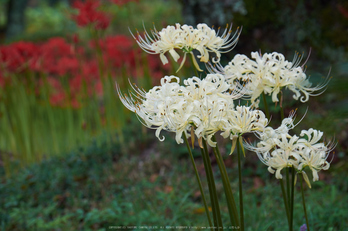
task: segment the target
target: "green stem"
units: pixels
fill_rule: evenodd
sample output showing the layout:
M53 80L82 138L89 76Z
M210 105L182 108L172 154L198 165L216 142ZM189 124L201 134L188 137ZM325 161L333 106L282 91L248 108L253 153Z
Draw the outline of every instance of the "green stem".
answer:
M220 212L219 204L217 195L213 172L210 159L206 142L203 138L202 141L204 149L201 149L205 169L207 177L209 189L210 196L212 205L212 209L214 222L214 227L218 229L223 227Z
M291 193L290 210L290 229L291 227L290 231L293 231L293 219L294 203L294 189L295 187L294 185L295 181L294 183L295 177L295 170L296 169L292 168L292 172L291 185Z
M291 198L290 189L290 180L289 173L289 169L287 166L286 171L286 180L287 194L286 193L287 197L288 206L289 210L291 206L291 200L290 196ZM290 219L290 216L289 217Z
M280 179L280 181L282 192L284 204L286 212L288 222L289 228L290 230L290 224L289 209L289 205L287 199L286 191L285 190L284 183L282 179Z
M224 188L229 212L230 220L232 225L239 226L239 221L237 208L235 202L234 196L233 195L232 190L224 162L223 161L221 154L217 145L215 148L213 148L215 156L216 157L219 168L222 178ZM216 142L215 136L213 136L213 141Z
M308 218L306 209L305 200L303 186L303 178L301 177L300 176L301 180L301 185L302 199L304 211L306 222L307 230L310 231L309 226Z
M192 67L196 77L199 77L199 75L197 70L194 64L194 60L192 60L196 57L192 56L191 57L191 65L192 63L191 67ZM189 55L189 53L186 54Z
M284 111L282 103L283 103L283 96L281 90L278 95L278 96L280 100L280 108L281 120L285 119L284 118Z
M133 15L133 12L131 8L130 4L126 4L126 8L128 15L129 28L134 28L135 23L134 23L132 15Z
M270 115L268 106L266 98L264 91L262 94L265 110L266 116L268 120L270 119Z
M192 164L194 168L197 181L199 185L200 193L201 193L204 204L205 209L208 220L210 227L212 227L212 223L209 212L209 208L208 208L206 200L202 186L198 171L196 167L196 166L192 152L188 141L185 133L183 133L184 139L189 153Z
M244 219L243 202L243 198L242 181L241 165L241 161L240 146L242 144L237 144L238 163L238 167L239 183L239 193L240 211L240 215L241 231L244 231Z
M94 39L96 47L96 55L98 66L100 77L101 78L103 78L104 72L104 67L103 62L102 51L101 47L99 43L100 37L97 31L92 31L92 38Z

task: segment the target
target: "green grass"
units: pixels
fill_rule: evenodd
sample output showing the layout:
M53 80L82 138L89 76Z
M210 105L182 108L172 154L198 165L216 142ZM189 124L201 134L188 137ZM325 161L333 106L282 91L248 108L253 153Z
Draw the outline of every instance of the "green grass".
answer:
M124 138L121 132L117 134L114 132L120 129L126 118L125 108L121 107L121 103L113 88L114 81L110 78L103 79L104 93L103 101L96 96L82 98L80 108L72 108L71 106L59 107L53 107L49 101L48 93L51 89L47 86L42 87L39 95L34 94L35 86L29 86L21 81L19 76L12 75L12 80L14 84L3 89L0 95L0 108L1 112L0 121L0 141L1 159L4 163L4 167L8 175L12 174L20 168L33 163L38 162L50 156L63 154L79 146L86 146L92 140L102 136L102 134L107 134L109 143L120 141ZM99 105L103 102L103 107ZM104 112L100 112L102 107Z
M0 223L3 230L104 230L108 225L117 226L157 226L159 231L161 226L204 226L208 225L190 161L183 145L177 145L169 135L163 143L153 138L153 131L149 131L150 136L135 132L141 127L133 125L125 134L129 149L122 151L120 145L91 144L88 148L80 149L67 155L53 158L31 166L8 178L3 177L0 186ZM243 177L245 218L246 230L284 230L287 225L280 187L274 176L268 173L267 168L258 161L256 157L249 153L243 164ZM307 207L312 230L344 230L348 225L345 217L348 211L344 201L348 201L348 184L343 173L341 164L337 163L320 175L321 181L312 184L312 189L306 189ZM238 199L236 156L228 156L228 147L223 154L236 200ZM223 194L223 188L216 164L213 164L224 224L229 227L228 211ZM294 227L296 231L305 223L298 182L295 197ZM203 171L203 165L198 148L194 148L196 163L203 181L203 185L207 190L207 184Z
M149 29L153 28L153 23L155 23L156 27L160 28L164 25L179 23L182 23L181 6L177 0L172 1L154 0L142 0L137 3L135 2L130 2L120 7L117 5L104 1L100 9L111 17L111 23L106 33L111 35L120 34L130 35L129 28L135 33L137 28L141 32L144 26ZM55 36L70 37L79 29L75 22L71 19L71 15L75 10L65 4L59 4L54 7L50 7L44 1L37 6L33 7L28 7L25 12L26 28L24 32L11 40L12 41L26 40L33 41L43 41ZM5 14L1 13L5 11L5 5L0 0L0 26L5 25ZM78 32L81 38L89 38L89 31L88 30ZM41 19L45 17L45 21Z

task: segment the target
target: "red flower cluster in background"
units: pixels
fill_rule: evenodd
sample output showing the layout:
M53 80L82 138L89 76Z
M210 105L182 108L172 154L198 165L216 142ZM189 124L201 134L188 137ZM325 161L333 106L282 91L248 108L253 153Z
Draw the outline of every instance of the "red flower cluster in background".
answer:
M144 55L135 44L132 38L122 35L115 36L108 36L98 40L98 43L94 41L89 42L90 46L84 46L75 35L70 44L66 39L59 37L54 37L43 43L24 42L22 41L14 43L8 45L0 46L0 86L2 87L11 82L11 75L15 75L24 80L28 75L35 76L37 86L42 86L45 82L48 83L51 89L50 101L53 106L67 106L69 102L73 107L79 107L79 100L84 97L96 94L102 96L102 76L100 76L100 68L103 68L104 75L109 75L116 78L127 72L127 77L135 77L144 74L140 64L145 59L148 63L150 75L155 78L159 78L163 77L163 67L158 57L148 55L146 58L140 58ZM101 50L102 67L98 61L97 48Z
M135 65L135 53L140 50L138 50L133 48L133 41L131 40L127 37L123 35L118 35L120 36L108 37L104 39L99 40L99 45L101 49L104 63L109 67L123 67L121 66L130 67L134 67Z
M148 65L148 73L154 80L163 77L163 72L172 68L168 65L163 67L158 57L144 54L135 44L133 39L123 35L109 36L89 41L81 41L77 35L73 35L69 41L61 37L54 37L45 42L37 43L23 41L17 42L7 45L0 46L0 87L4 87L11 82L12 76L14 76L25 84L31 81L36 81L30 85L35 86L39 89L34 91L40 95L40 87L47 83L50 89L50 103L54 106L67 106L71 105L75 107L81 106L81 99L95 95L103 96L102 77L109 76L116 78L127 74L127 78L132 77L141 76L145 73L142 67ZM73 8L77 9L78 13L72 16L78 25L83 27L90 26L95 30L104 30L110 25L110 17L106 15L101 9L101 2L96 0L78 0L73 3ZM111 0L109 1L120 6L133 0Z
M92 0L88 0L84 2L80 0L73 2L73 8L78 9L78 12L79 11L77 15L73 15L73 18L79 26L84 27L89 25L93 25L96 30L104 30L109 26L110 22L110 17L109 17L103 12L98 10L99 5L100 7L100 2L98 1Z
M29 67L32 67L34 64L37 51L37 46L30 42L19 41L21 42L14 43L9 46L5 46L1 47L0 52L0 67L5 66L8 71L12 72L16 72L21 71Z
M65 41L65 39L57 37L59 38L53 38L49 39L46 43L42 44L39 50L38 58L36 64L37 71L40 71L48 74L55 75L77 74L79 69L79 64L77 56L84 54L84 50L81 46L77 49L73 46Z
M78 14L72 16L73 20L75 20L78 26L85 27L91 25L97 30L104 30L109 26L111 18L98 8L100 8L100 1L96 0L90 0L84 1L80 0L77 0L73 3L72 7L78 10ZM139 2L139 0L110 0L110 2L115 4L119 6L122 6L130 2Z

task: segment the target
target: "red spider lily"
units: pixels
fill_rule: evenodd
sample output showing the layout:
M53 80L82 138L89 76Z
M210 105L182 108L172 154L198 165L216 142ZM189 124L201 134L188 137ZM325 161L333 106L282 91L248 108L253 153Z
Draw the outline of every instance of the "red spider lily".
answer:
M95 83L94 91L95 91L97 96L102 97L103 95L103 85L101 81L102 80L98 80L96 84Z
M339 11L343 17L348 18L348 9L347 9L343 6L339 4L338 6L337 4L337 7Z
M47 82L51 87L52 85L53 89L62 89L62 87L60 81L58 79L51 77L49 77L47 78Z
M50 97L50 104L53 106L61 106L65 104L66 100L66 95L64 91L60 91L56 93L53 93Z
M115 71L120 70L120 67L124 67L130 76L142 76L145 72L141 69L142 65L136 66L136 63L142 64L142 58L143 54L138 47L134 48L134 44L133 40L129 37L122 35L117 35L115 36L109 36L104 39L98 40L99 47L103 55L103 61L107 69L112 70L112 74ZM157 57L147 55L146 59L149 66L150 75L156 79L160 79L163 75L163 71L168 72L173 68L169 65L163 66ZM96 49L96 44L94 40L90 44L91 48Z
M72 39L72 40L74 44L78 44L80 41L79 36L77 34L73 34Z
M37 77L43 76L48 76L47 81L50 91L49 96L49 100L52 106L67 107L71 106L75 108L81 107L79 100L83 100L90 97L103 97L103 86L101 78L101 66L98 66L97 51L88 52L80 45L84 44L75 36L69 39L70 43L60 37L52 38L45 42L40 44L36 44L29 42L19 42L8 45L0 46L0 87L12 82L11 81L11 73L20 73L24 71L34 72ZM102 63L103 73L107 73L117 77L126 72L129 77L134 76L141 76L146 72L142 68L143 59L147 60L151 77L158 78L163 77L162 70L170 66L163 67L158 59L152 56L147 56L146 59L138 47L134 47L133 39L122 35L116 36L111 36L98 40L97 44L95 40L90 41L90 48L95 49L100 49L101 53ZM37 86L37 94L40 95L40 87L44 87L44 79L39 78L37 83L34 82L32 86ZM63 83L70 86L63 87ZM99 5L95 4L92 8ZM64 77L63 81L60 77Z
M109 26L110 22L110 18L107 16L102 12L97 10L98 6L99 8L100 2L98 1L88 0L85 2L78 0L73 3L73 7L79 10L78 14L73 16L73 18L79 26L84 27L93 24L96 30L104 30Z
M172 70L173 66L169 63L166 65L162 65L162 64L158 58L158 57L153 56L151 55L147 55L147 59L151 77L155 80L154 84L158 84L157 83L156 81L160 80L164 75L164 73L168 73L169 74ZM182 57L178 60L181 61Z
M52 87L52 91L49 100L51 105L54 106L62 106L66 100L66 95L60 82L60 81L55 78L51 77L48 77L47 80L48 85Z
M75 74L79 71L79 62L76 57L63 57L57 61L57 73L62 76L68 74L68 73Z
M77 109L81 107L81 103L76 99L78 98L72 98L70 101L70 106L72 106L72 108Z
M35 67L37 71L40 71L48 74L52 74L63 75L69 73L73 74L77 72L79 68L79 63L76 57L77 54L81 55L85 51L81 48L77 49L77 52L73 45L69 44L62 38L52 38L45 43L41 45L40 50L40 56L37 60Z
M7 71L19 73L28 68L32 67L38 55L38 50L37 45L33 44L34 43L21 41L19 42L13 43L9 45L0 47L0 60L1 64L5 67Z
M104 39L99 41L101 50L102 50L104 62L105 63L111 68L124 66L133 67L135 66L135 60L134 53L135 49L133 47L133 41L128 37L122 35L118 35L116 36L110 36Z
M73 54L73 48L71 44L67 43L65 39L60 37L56 37L49 39L46 43L42 44L41 49L43 55L50 55L58 57L64 56L68 55Z
M52 89L49 99L51 106L60 107L68 107L79 108L81 105L79 101L78 102L78 98L80 94L80 80L77 78L70 79L69 84L70 91L69 96L62 86L61 82L55 78L51 77L50 76L47 80L48 84L50 85Z
M92 96L96 93L98 95L102 95L102 88L100 88L99 84L100 80L98 64L97 64L96 60L90 60L82 63L81 70L81 74L73 75L75 76L71 78L69 82L70 90L72 95L79 95L77 94L83 95L87 93L87 96L91 97ZM83 88L83 84L85 84L86 89Z
M75 93L76 95L76 93L81 91L83 81L83 77L80 75L76 75L70 79L69 82L69 86L71 93Z
M99 70L98 65L96 61L97 60L90 60L84 62L81 68L82 70L82 76L83 76L86 83L91 83L96 80L100 78L99 74Z

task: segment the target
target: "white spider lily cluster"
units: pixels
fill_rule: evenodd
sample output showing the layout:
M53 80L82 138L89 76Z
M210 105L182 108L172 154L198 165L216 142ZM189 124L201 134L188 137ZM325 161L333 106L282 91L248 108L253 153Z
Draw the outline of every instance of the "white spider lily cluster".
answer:
M146 92L134 87L135 92L128 96L122 94L117 87L118 93L123 104L130 110L136 113L145 127L156 129L156 135L162 142L165 138L160 136L160 131L165 130L176 133L176 140L178 144L183 142L182 136L184 132L187 137L195 134L200 142L203 137L207 141L210 146L215 147L217 143L212 140L213 135L218 131L222 131L221 135L226 138L229 137L232 139L236 136L253 131L263 131L267 125L268 121L263 112L258 110L254 110L249 107L243 106L235 106L233 100L241 97L242 93L236 90L231 92L229 85L226 82L223 75L217 74L208 74L203 80L195 77L184 80L184 87L179 84L180 78L173 76L167 76L161 79L161 85L157 86Z
M302 102L307 102L310 96L315 96L321 94L325 89L329 80L328 78L322 83L314 87L310 87L312 86L304 71L302 66L298 66L301 60L300 56L295 55L293 62L288 62L282 54L275 52L268 54L266 53L262 55L257 52L251 52L251 60L247 56L238 54L232 60L226 67L219 66L215 68L210 67L210 72L218 72L224 74L228 83L232 84L238 84L243 83L245 87L248 91L251 97L251 101L254 102L263 92L266 94L272 95L272 102L278 102L279 100L277 95L284 87L294 92L293 98Z
M209 27L205 23L198 24L196 28L186 25L181 25L177 23L175 26L168 26L160 31L158 32L155 27L151 32L151 36L146 30L143 37L138 33L137 37L134 37L141 48L145 51L151 54L160 54L160 58L163 64L169 63L165 53L169 52L175 61L177 62L180 56L175 50L176 49L182 50L185 53L179 69L181 68L185 61L187 52L191 54L193 58L194 64L198 71L202 71L195 59L192 51L196 49L199 53L198 57L200 61L205 63L209 61L209 52L215 53L216 57L211 60L215 63L219 62L222 53L228 52L232 50L237 42L239 34L239 29L232 36L232 27L228 28L228 25L223 33L219 36L219 29L217 32Z
M308 130L302 130L299 137L295 135L290 135L288 131L295 126L293 123L293 118L294 114L291 114L289 118L285 118L282 122L282 125L276 129L267 126L263 132L257 132L260 140L255 147L249 144L245 144L245 148L257 153L258 157L264 164L268 166L268 171L276 176L277 179L282 179L281 169L289 167L293 167L300 173L302 173L305 180L310 188L310 184L307 176L304 170L307 166L312 171L313 177L313 181L319 180L318 171L328 169L330 165L327 159L328 155L333 149L335 145L331 142L327 143L319 142L323 135L323 132L311 128Z

